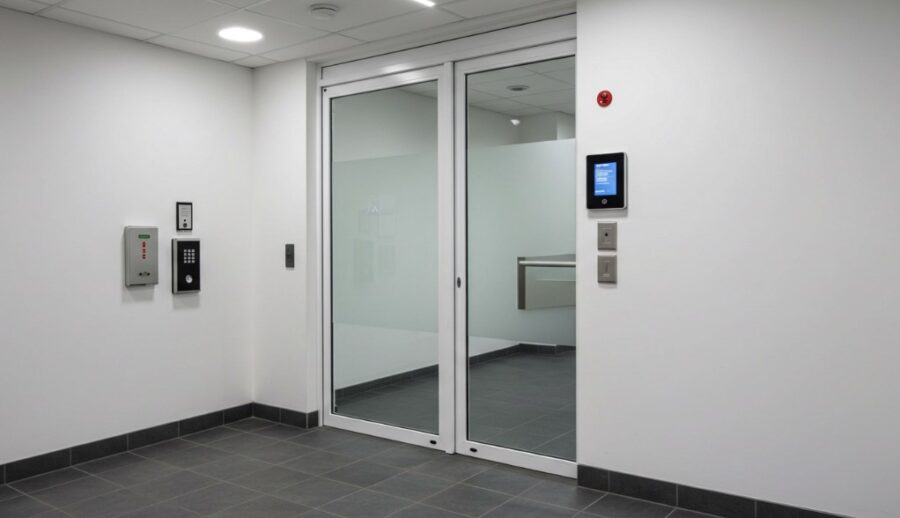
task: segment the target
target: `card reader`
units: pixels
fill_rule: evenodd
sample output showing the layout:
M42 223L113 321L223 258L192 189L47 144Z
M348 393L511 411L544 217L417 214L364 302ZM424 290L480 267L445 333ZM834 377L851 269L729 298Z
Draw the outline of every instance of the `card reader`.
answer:
M625 153L621 152L586 156L587 204L587 209L624 209L627 205L627 166Z
M174 294L195 292L199 292L201 287L200 266L200 241L196 239L172 239L172 290Z

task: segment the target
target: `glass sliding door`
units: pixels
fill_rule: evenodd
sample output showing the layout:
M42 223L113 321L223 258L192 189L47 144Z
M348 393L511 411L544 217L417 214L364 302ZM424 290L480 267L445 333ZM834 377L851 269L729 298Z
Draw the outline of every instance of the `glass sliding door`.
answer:
M457 73L457 123L466 125L457 129L457 195L466 201L457 204L458 224L466 230L457 234L458 262L465 272L466 286L457 310L464 325L457 326L458 368L458 413L457 440L460 451L506 462L571 475L575 458L575 229L577 173L575 139L575 68L573 56L553 56L554 50L548 49L548 59L536 61L531 53L484 58L462 66Z
M567 476L575 475L575 197L574 42L570 41L322 88L323 255L324 425Z
M388 437L407 441L418 436L402 431L432 435L440 434L441 358L441 326L439 239L439 121L438 80L412 81L409 75L390 80L378 80L370 90L342 92L335 87L327 98L330 153L328 168L329 180L330 330L330 421L353 420L358 431L384 435L389 426Z

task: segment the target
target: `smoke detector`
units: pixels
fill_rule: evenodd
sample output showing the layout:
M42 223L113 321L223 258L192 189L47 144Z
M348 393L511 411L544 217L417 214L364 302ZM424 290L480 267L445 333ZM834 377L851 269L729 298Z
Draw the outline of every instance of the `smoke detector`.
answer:
M527 85L517 84L519 85L511 85L507 87L507 90L514 92L522 92L528 90L530 87Z
M309 12L315 19L322 20L328 20L334 18L340 9L338 6L331 4L314 4L309 7Z

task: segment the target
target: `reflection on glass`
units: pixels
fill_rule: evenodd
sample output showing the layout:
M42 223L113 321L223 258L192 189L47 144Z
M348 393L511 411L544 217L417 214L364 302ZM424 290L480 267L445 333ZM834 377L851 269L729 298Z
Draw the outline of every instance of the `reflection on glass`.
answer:
M574 58L564 58L469 75L467 80L468 120L467 206L468 236L468 440L570 460L575 459L575 322L574 275L576 170L574 132Z
M331 187L332 249L332 366L334 413L432 433L438 433L437 237L437 88L436 81L337 98L331 102L332 139Z

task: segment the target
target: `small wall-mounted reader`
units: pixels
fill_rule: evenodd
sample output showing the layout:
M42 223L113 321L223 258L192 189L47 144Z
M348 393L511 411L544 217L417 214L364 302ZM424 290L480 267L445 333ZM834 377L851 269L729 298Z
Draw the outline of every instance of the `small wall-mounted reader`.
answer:
M627 166L625 153L609 153L607 154L590 155L586 157L587 209L624 209L627 205Z
M193 204L190 202L176 202L176 213L177 231L189 231L193 230Z

